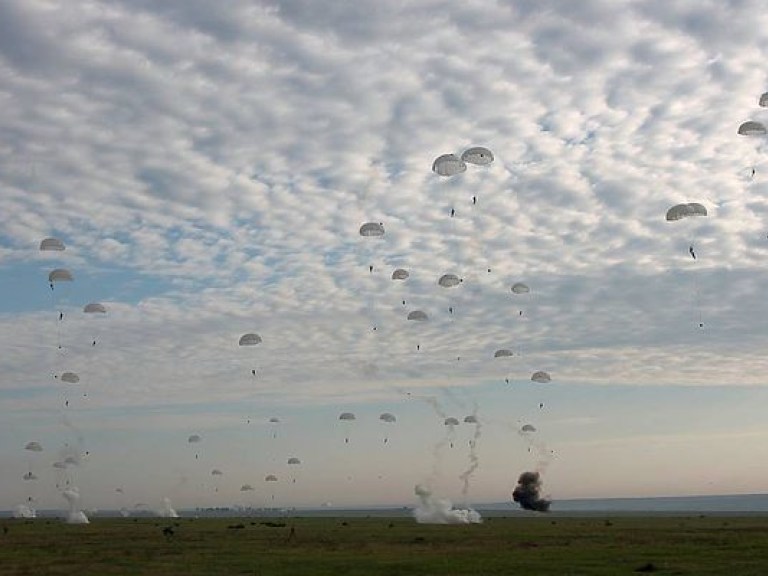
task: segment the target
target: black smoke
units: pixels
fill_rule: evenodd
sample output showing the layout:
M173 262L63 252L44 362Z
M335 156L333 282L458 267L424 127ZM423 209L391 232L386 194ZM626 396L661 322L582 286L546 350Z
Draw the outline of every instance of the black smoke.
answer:
M512 494L513 501L518 503L523 509L541 512L548 512L551 504L551 500L541 497L541 488L542 484L539 472L523 472L518 479L518 484Z

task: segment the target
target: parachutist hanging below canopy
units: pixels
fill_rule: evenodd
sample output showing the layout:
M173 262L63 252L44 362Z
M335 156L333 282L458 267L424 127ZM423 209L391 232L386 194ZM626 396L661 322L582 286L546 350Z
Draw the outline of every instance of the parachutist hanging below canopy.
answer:
M689 252L693 259L696 260L696 255L694 249L693 245L689 246Z

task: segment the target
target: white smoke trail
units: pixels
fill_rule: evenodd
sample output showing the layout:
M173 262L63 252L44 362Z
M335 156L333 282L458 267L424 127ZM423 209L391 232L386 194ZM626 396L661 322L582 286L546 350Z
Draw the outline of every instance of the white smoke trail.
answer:
M419 523L432 524L459 524L482 523L482 516L475 510L470 508L462 509L454 509L449 499L438 498L432 495L431 491L423 485L415 485L415 493L419 499L418 505L413 512L415 520Z
M77 487L72 487L63 491L62 496L69 502L69 511L65 521L68 524L88 524L89 520L83 511L80 510L80 495Z
M464 504L468 506L468 499L471 477L480 465L480 461L477 452L477 445L481 435L482 429L482 425L479 419L477 419L477 405L475 405L472 416L475 424L475 429L473 437L469 443L470 448L469 457L469 467L458 477L463 481L462 494Z

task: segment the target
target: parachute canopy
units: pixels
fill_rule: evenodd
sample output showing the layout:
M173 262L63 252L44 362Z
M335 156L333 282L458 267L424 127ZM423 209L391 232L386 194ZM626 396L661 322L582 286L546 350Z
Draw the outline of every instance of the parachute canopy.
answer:
M409 313L406 320L417 321L425 321L429 319L426 313L420 310L416 310Z
M44 238L41 242L39 247L40 251L61 251L65 250L65 246L62 241L56 238Z
M768 92L765 92L760 96L759 101L759 105L762 107L768 107Z
M270 474L265 477L265 481L268 482L277 482L278 480L277 476L273 475L274 474Z
M494 354L494 358L509 357L513 356L513 352L511 350L507 349L498 349L500 350L496 350Z
M199 435L195 434L191 435L190 435L188 439L188 443L197 443L201 442L201 438Z
M350 421L356 420L356 418L354 414L350 412L345 412L340 414L339 419L339 420Z
M738 134L748 136L761 136L766 135L767 131L765 125L759 122L755 121L748 121L741 124L738 129Z
M280 422L279 418L275 417L271 417L269 420L270 423L278 423Z
M297 465L301 464L300 458L292 457L287 460L287 464L292 465Z
M476 416L474 415L469 415L464 418L464 423L470 423L477 424L478 420Z
M257 345L262 342L261 338L258 334L252 333L246 333L240 337L239 342L239 346L253 346Z
M65 269L55 269L49 273L48 279L50 283L64 281L73 281L73 275L69 270Z
M382 413L379 418L381 420L388 423L392 423L396 422L396 418L393 414L389 413Z
M211 471L211 475L218 476L224 475L223 474L223 472L218 469L214 469Z
M57 461L53 463L53 467L59 469L66 469L66 465L64 462L60 461Z
M452 176L466 171L467 167L464 161L454 154L443 154L435 159L433 163L432 170L439 175L444 176Z
M526 424L522 426L521 431L524 432L534 432L537 430L536 429L533 425L529 424Z
M678 204L672 207L666 212L666 221L675 221L690 217L707 216L707 210L701 203L684 203L682 204Z
M35 474L31 472L28 472L24 474L23 479L28 481L31 480L37 480L38 478Z
M385 232L384 230L383 223L369 222L363 224L360 228L359 232L360 236L367 237L379 237L383 236Z
M540 383L547 383L551 381L551 377L550 374L544 371L537 371L532 374L531 379L533 382Z
M407 270L401 269L396 269L392 274L391 278L394 280L404 280L408 278L409 278L409 273Z
M454 287L463 281L459 277L454 274L444 274L439 278L438 283L441 286L447 288Z
M79 382L80 380L79 376L73 372L64 372L60 377L61 381L66 383L75 384Z
M245 491L254 491L254 487L249 484L245 484L240 487L240 491L244 492Z
M32 442L28 442L25 446L25 450L36 452L40 452L44 451L40 443L35 441L30 441Z
M493 162L494 158L493 154L489 149L482 147L473 147L464 151L461 156L462 161L469 164L480 165L487 165Z
M449 426L454 426L459 425L459 420L453 417L449 417L445 419L444 424L444 425Z
M84 313L106 313L106 309L103 304L99 303L89 303L83 308Z
M525 284L520 282L513 284L511 288L511 291L516 294L525 294L530 292L530 288Z

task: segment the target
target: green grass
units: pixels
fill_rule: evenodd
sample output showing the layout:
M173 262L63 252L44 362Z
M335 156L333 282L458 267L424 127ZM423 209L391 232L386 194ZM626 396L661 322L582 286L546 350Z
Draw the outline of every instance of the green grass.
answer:
M153 574L214 575L407 575L601 575L642 574L641 567L655 574L723 575L746 576L768 574L768 517L657 517L569 518L542 516L538 517L490 518L482 525L420 525L409 519L357 518L302 518L273 520L288 524L284 527L267 527L264 519L97 519L87 526L67 526L55 520L0 520L0 575L78 574L121 575ZM166 538L162 532L164 526L173 526L175 534ZM242 523L243 529L227 528Z

